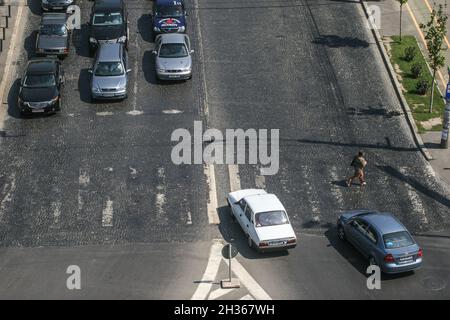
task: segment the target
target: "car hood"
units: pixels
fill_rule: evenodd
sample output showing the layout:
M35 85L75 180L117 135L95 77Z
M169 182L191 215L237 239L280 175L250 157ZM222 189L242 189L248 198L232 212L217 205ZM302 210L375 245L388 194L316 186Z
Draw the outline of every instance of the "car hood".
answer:
M38 39L38 48L47 49L55 49L66 48L67 46L67 37L59 36L54 36L40 35Z
M121 24L123 25L115 26L92 26L91 31L91 37L93 37L98 40L110 40L119 38L122 36L126 36L126 29L125 24Z
M186 25L185 17L181 16L183 17L172 17L174 18L168 17L160 18L156 18L154 22L154 27L157 27L161 29L174 28L178 28Z
M284 224L282 225L271 226L263 227L259 227L255 228L257 234L260 241L265 241L279 239L296 237L293 229L291 225L289 224Z
M123 75L121 76L105 77L93 76L92 83L92 87L97 88L103 88L116 89L120 87L124 87L126 83L126 77L127 76Z
M161 68L163 69L171 69L190 68L191 66L191 58L192 57L188 56L187 57L179 58L162 58L158 57L157 60L157 68L163 67Z
M417 253L418 249L419 251L419 247L417 244L413 244L413 245L405 247L392 249L386 249L387 252L390 253L396 257L400 256L411 255Z
M19 97L25 102L40 102L49 101L53 99L58 96L58 91L56 87L36 88L29 88L23 87L19 93Z
M241 199L252 195L264 194L268 193L264 190L262 189L244 189L242 190L241 190L229 193L229 198L231 203L235 203L240 201Z

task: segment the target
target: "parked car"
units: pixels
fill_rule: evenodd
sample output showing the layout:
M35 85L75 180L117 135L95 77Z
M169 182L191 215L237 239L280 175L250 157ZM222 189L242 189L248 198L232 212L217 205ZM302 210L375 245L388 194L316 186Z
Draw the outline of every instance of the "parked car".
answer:
M90 20L90 29L89 46L91 54L97 49L100 44L107 43L121 43L128 47L129 32L128 23L128 18L125 3L123 0L96 0L92 8Z
M128 69L128 56L127 51L123 44L119 43L105 43L100 45L99 49L96 53L93 66L89 71L92 75L91 80L91 96L93 100L98 99L123 99L127 98L128 74L132 69Z
M423 252L403 224L394 217L391 213L363 210L358 210L345 213L338 218L337 224L338 234L340 239L345 239L355 247L364 257L368 259L370 265L378 265L383 273L397 273L415 270L422 266Z
M290 249L296 247L297 239L289 219L288 214L278 198L273 194L269 194L265 191L260 189L247 189L229 193L227 199L228 204L231 209L231 215L239 223L247 238L248 246L259 251L266 251Z
M157 49L152 52L156 56L155 61L156 74L158 79L163 80L186 80L192 78L192 59L191 55L195 52L191 48L189 37L185 34L164 34L157 36L155 42L155 48Z
M185 9L184 0L155 0L153 8L153 32L155 39L158 34L165 33L182 33L186 32L186 18L187 14Z
M21 114L52 113L59 111L62 105L61 90L64 83L64 72L60 61L56 58L38 58L28 61L25 73L21 80L18 98L18 107Z
M36 53L39 55L55 55L59 57L66 57L69 53L70 33L67 27L67 17L65 13L44 13L42 16L41 22L36 41Z
M66 11L69 6L75 4L75 0L42 0L41 5L42 9L45 11Z

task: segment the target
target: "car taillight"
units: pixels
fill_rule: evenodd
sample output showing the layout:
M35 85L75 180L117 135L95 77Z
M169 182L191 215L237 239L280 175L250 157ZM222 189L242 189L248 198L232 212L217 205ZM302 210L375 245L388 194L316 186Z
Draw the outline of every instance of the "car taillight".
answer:
M395 260L392 254L389 254L384 257L384 261L387 263L393 263Z
M296 239L291 239L286 242L289 244L291 244L296 243Z
M260 242L259 245L259 247L267 247L268 245L268 243L266 242Z
M423 256L423 251L420 247L417 254L418 259L419 258Z

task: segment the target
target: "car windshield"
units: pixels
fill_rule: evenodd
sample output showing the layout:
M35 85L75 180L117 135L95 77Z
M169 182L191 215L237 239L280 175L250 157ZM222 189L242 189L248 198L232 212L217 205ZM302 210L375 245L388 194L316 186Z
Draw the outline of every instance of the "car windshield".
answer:
M159 57L164 58L177 58L186 57L188 56L188 52L186 46L183 44L163 44L160 49L159 56Z
M393 249L405 247L410 246L414 244L414 242L409 233L408 233L404 231L400 232L397 232L384 235L383 238L385 246L388 249Z
M184 11L182 6L180 5L169 6L165 5L158 5L156 9L155 15L159 17L179 17L183 15Z
M94 14L93 23L93 25L98 26L106 26L121 25L122 23L122 16L120 12L112 12L110 13L98 13Z
M96 76L117 76L122 75L124 74L124 70L123 66L121 62L99 62L96 68L95 73Z
M24 87L31 88L36 88L51 87L56 85L55 78L56 77L52 74L41 74L37 75L30 75L26 76L24 83Z
M63 36L67 35L67 30L65 26L66 25L50 24L48 25L42 25L40 29L40 33L41 35L50 36Z
M255 219L256 227L261 227L278 225L287 224L289 223L286 213L283 211L271 211L269 212L264 212L255 214Z

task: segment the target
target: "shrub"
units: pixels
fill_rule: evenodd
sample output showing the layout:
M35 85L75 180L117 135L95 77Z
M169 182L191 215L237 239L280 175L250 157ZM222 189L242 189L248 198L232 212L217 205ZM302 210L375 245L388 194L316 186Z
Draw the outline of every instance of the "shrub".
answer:
M422 74L423 69L421 64L417 63L413 64L410 70L412 75L414 79L418 79Z
M404 50L404 60L409 62L413 60L415 60L414 59L416 55L417 51L416 47L410 46Z
M428 81L424 79L420 79L417 83L416 86L416 90L417 94L421 95L425 95L427 92L429 88L429 84L430 85Z

